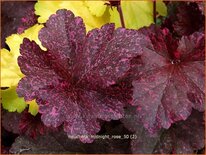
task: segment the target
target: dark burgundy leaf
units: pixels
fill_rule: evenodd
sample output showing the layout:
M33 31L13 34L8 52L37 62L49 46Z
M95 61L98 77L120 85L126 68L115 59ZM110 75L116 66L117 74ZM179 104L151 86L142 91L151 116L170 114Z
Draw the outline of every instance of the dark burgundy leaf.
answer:
M89 151L88 153L99 153L116 154L126 154L131 153L130 144L130 138L125 138L125 135L131 135L131 132L127 130L119 120L117 121L106 122L104 126L106 131L99 135L106 136L104 135L108 136L109 134L109 138L101 139L96 139L94 145L90 145L90 148L87 150L92 150L91 152ZM94 149L95 145L94 147L95 143L97 147ZM120 138L115 138L117 137L122 137ZM102 148L102 151L98 151L101 150ZM105 147L102 147L103 146Z
M6 130L15 134L19 134L20 133L19 129L18 125L19 127L19 123L21 116L22 115L16 112L12 112L2 111L2 125Z
M170 1L167 1L167 16L161 25L162 28L166 28L170 30L169 31L173 34L176 34L174 30L173 24L177 19L177 11L178 5L181 3L177 1L176 2L172 1L174 2Z
M182 36L185 35L189 35L195 32L196 31L200 30L200 28L204 27L204 22L205 18L201 13L201 12L198 8L197 4L195 3L190 3L188 4L182 3L178 6L177 17L177 21L175 21L173 25L174 29L178 35Z
M54 136L50 135L43 135L36 138L38 139L33 139L29 137L25 136L21 136L17 137L15 141L12 145L11 149L9 151L10 153L15 154L47 154L58 153L63 154L67 153L71 153L73 152L67 151L66 151L64 147L60 144L59 143ZM62 137L61 136L62 140L66 140L64 139L66 138ZM71 141L70 139L70 144L72 145ZM68 149L69 150L69 147L67 147ZM67 139L68 141L68 138Z
M140 116L137 111L136 108L137 107L127 107L127 109L125 111L125 117L122 119L121 120L126 128L133 132L134 137L131 137L131 147L132 153L137 154L152 154L154 149L156 146L160 138L160 136L162 132L157 133L153 135L150 134L144 127L141 121L140 120Z
M10 153L8 152L11 147L11 146L15 140L18 136L18 134L13 134L15 133L10 132L3 127L1 125L1 152L2 154L6 154Z
M47 133L53 132L57 129L51 128L49 128L44 125L41 120L41 116L42 115L38 114L35 116L32 115L26 111L25 111L20 114L16 112L11 112L13 113L8 112L4 112L2 118L2 124L5 129L15 134L18 134L30 136L31 138L35 138L40 135L43 135Z
M204 146L204 134L205 128L203 117L204 117L204 113L199 112L195 110L194 110L189 118L185 121L181 121L173 125L170 129L165 131L161 136L160 140L157 146L154 150L154 153L162 153L166 154L170 153L179 154L192 154L195 152L194 151L202 149Z
M205 18L200 9L201 2L171 2L168 6L168 13L169 15L164 22L162 26L167 28L172 32L178 36L190 35L195 32L198 31L204 31L204 28Z
M39 111L42 115L42 120L46 126L50 126L57 127L64 123L64 129L68 135L77 136L86 135L94 135L101 129L97 119L101 119L107 121L119 119L123 116L123 104L111 95L104 91L107 87L112 85L128 71L130 67L130 61L133 57L142 53L142 45L145 41L145 36L134 30L128 30L121 28L114 30L114 24L109 24L105 25L100 29L95 29L86 34L84 23L80 17L74 17L72 12L64 10L59 10L56 14L51 16L47 22L45 27L40 32L39 37L43 45L47 48L48 52L43 52L34 42L30 42L28 39L24 39L21 49L21 56L17 59L22 72L26 75L19 83L17 91L19 95L28 100L36 99L40 107ZM93 140L87 136L79 138L84 142L90 142Z
M172 123L181 120L186 120L193 108L204 112L204 96L205 98L204 89L204 63L205 57L204 34L198 32L187 37L183 37L178 42L174 40L167 29L161 29L153 25L148 28L143 28L141 31L149 36L151 41L145 50L141 57L142 63L136 65L136 69L134 66L130 72L136 74L136 78L133 82L133 98L132 105L138 106L138 110L145 127L152 133L157 129L162 127L168 129ZM137 69L139 74L135 72Z
M106 139L98 138L91 144L87 144L83 143L77 139L70 139L65 137L67 136L65 132L60 131L52 134L43 135L39 136L35 139L31 139L30 137L24 136L19 136L15 141L12 146L10 150L10 153L15 153L15 154L19 153L24 154L51 154L49 153L56 154L70 154L68 153L77 154L95 154L100 153L98 154L106 153L104 154L115 153L131 153L129 149L129 141L124 139ZM111 135L123 133L127 134L127 132L124 132L125 128L123 129L122 125L113 128L109 131L104 132L102 136L107 135Z
M31 137L32 138L36 138L40 135L43 135L47 133L55 131L55 129L53 128L49 128L44 125L41 120L41 115L39 113L35 116L32 115L26 111L24 111L21 115L21 116L18 127L20 132L20 134L25 135L27 135Z
M9 150L10 148L9 147L5 147L3 144L1 147L1 154L9 154Z
M204 9L205 5L205 1L200 1L202 0L197 1L195 0L191 0L193 1L188 1L187 4L194 3L196 3L197 4L199 9L202 13L204 16L205 14L205 10Z
M204 113L193 110L191 115L190 115L186 121L181 121L174 124L167 130L162 130L157 133L153 135L149 134L148 131L144 129L140 120L140 115L139 115L138 111L135 110L135 107L129 107L126 111L125 117L122 121L126 127L132 131L133 131L136 136L136 139L132 139L131 144L131 149L133 153L145 154L149 153L150 154L158 153L159 154L172 154L170 153L178 154L182 153L187 154L193 154L195 150L199 150L203 148L204 146L204 123L203 116L204 118Z

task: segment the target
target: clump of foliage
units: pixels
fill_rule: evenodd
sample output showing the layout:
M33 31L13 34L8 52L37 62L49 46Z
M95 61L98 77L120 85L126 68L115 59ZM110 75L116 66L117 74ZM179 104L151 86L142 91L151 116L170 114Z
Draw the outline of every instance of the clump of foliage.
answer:
M204 90L205 48L204 12L202 8L203 2L164 2L133 3L119 2L98 3L98 13L90 2L55 2L51 10L42 15L45 8L43 4L48 2L37 2L36 10L39 20L33 11L22 19L23 23L19 28L19 43L16 49L9 52L4 49L0 53L5 53L3 67L7 64L7 59L12 60L14 67L8 71L14 78L1 77L6 81L3 92L4 94L2 102L3 107L11 112L15 111L24 112L20 114L3 112L3 125L5 129L16 134L20 135L10 149L10 153L22 153L21 145L27 146L26 153L148 153L193 153L204 148L204 120L205 94ZM148 6L143 9L143 16L138 17L138 11L125 11L126 8L131 8L135 6ZM27 37L28 29L39 27L34 36ZM47 138L54 144L58 143L58 147L52 147L46 143ZM86 14L77 11L76 6L81 6ZM144 18L144 25L138 25L139 18ZM9 97L9 91L14 93L12 101ZM147 15L147 9L155 14ZM38 142L39 144L31 145L30 141ZM93 22L88 21L87 15L92 18ZM165 18L165 8L169 10ZM15 69L18 70L18 74L13 74ZM136 18L132 23L131 17ZM103 150L102 145L108 146ZM47 150L42 149L43 144ZM63 6L69 6L65 10ZM27 107L29 103L29 114ZM14 105L18 102L18 107ZM46 24L37 24L41 22ZM67 147L71 145L76 147Z

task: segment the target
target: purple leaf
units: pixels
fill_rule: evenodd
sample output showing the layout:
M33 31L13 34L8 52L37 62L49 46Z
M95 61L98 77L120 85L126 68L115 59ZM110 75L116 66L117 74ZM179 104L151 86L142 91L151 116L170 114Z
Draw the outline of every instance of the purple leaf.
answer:
M48 133L53 133L58 130L54 128L49 128L44 125L41 120L41 115L39 113L35 116L34 116L27 112L29 111L25 111L21 114L21 118L20 118L18 127L20 131L21 136L22 135L26 135L34 139L36 139L38 136L47 134Z
M26 101L35 99L40 107L39 111L42 115L42 120L46 126L50 126L57 127L64 123L64 129L67 134L73 136L87 136L96 134L100 129L98 118L107 121L120 119L123 115L123 103L119 100L106 92L105 91L107 87L112 85L128 71L130 67L130 61L132 57L140 55L142 51L141 45L145 43L145 35L133 30L128 30L121 28L114 30L114 24L109 24L105 25L100 29L91 30L86 36L85 25L80 17L74 17L72 12L64 10L59 10L56 14L52 15L47 22L45 27L39 32L39 37L43 45L47 48L47 52L42 51L35 42L31 42L27 39L24 39L21 49L21 55L18 59L18 63L25 76L19 83L17 91L20 97L24 97ZM79 137L84 142L92 142L92 139L88 137Z
M24 30L25 30L30 27L36 24L37 23L38 23L37 19L38 17L35 13L35 12L34 8L30 8L26 10L24 17L21 18L21 25L18 27L17 32L20 34L24 32Z
M138 106L138 111L145 127L152 133L157 129L162 127L168 129L172 123L181 120L186 120L193 108L204 112L204 96L205 98L204 89L204 63L205 57L204 34L198 32L186 37L182 37L178 42L174 40L167 29L161 29L153 25L148 28L143 28L141 31L149 36L150 40L149 46L145 48L145 50L141 57L142 64L136 64L136 68L139 72L132 84L133 84L133 98L132 105ZM135 64L130 72L135 71Z

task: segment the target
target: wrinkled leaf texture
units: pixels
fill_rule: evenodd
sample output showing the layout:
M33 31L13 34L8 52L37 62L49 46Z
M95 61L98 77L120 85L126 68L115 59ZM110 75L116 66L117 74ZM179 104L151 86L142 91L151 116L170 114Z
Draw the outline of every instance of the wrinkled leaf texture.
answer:
M157 133L153 135L149 134L147 130L143 127L141 121L140 121L138 112L135 109L135 107L128 107L126 110L126 116L128 116L121 120L127 128L135 134L136 134L137 138L136 139L132 139L131 144L131 149L133 153L139 153L148 154L146 153L152 154L156 153L161 154L168 154L172 153L177 154L193 154L195 150L196 151L203 148L204 146L204 113L196 110L193 110L191 114L188 118L187 120L177 122L171 126L168 130L164 129Z
M150 42L144 51L141 57L141 62L140 60L133 64L130 74L134 75L133 86L133 98L132 105L137 106L137 110L145 127L152 134L162 127L168 129L172 123L182 120L186 120L191 113L192 109L193 108L200 111L204 111L204 96L205 98L204 89L204 81L205 73L204 75L205 45L204 34L197 32L189 36L184 36L179 40L174 39L167 29L162 30L154 25L149 26L151 27L141 29L142 33L147 34L149 37L148 42Z
M145 41L145 35L133 30L128 30L121 28L114 30L114 24L106 24L100 29L95 29L91 31L86 35L85 25L80 17L74 17L72 12L64 10L59 10L56 14L52 15L47 22L45 27L40 31L39 36L43 46L47 48L46 52L42 51L36 43L25 38L20 50L22 55L18 58L18 63L25 77L21 79L18 85L17 92L20 97L24 97L26 101L35 99L39 105L39 111L42 115L41 119L46 126L50 126L57 127L64 123L64 129L67 134L72 136L87 135L95 135L100 129L98 118L107 121L120 119L123 115L123 103L104 92L105 88L113 84L130 69L130 59L142 53L142 45ZM92 142L91 137L80 137L81 142Z

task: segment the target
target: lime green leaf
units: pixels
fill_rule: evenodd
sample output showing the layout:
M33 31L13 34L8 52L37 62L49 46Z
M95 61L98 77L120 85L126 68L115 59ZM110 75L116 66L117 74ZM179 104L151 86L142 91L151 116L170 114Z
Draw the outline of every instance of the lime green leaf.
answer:
M2 105L4 109L10 111L8 112L13 112L18 111L16 112L21 113L29 104L29 112L33 115L35 116L38 112L38 108L39 108L37 104L33 99L33 101L25 102L23 98L19 98L16 92L16 87L13 87L9 88L5 90L1 90L2 104Z
M9 50L3 49L0 51L1 53L1 87L8 87L17 86L18 82L23 76L17 63L17 60L13 54L14 53L7 51Z
M12 87L10 88L9 88L5 90L1 90L2 100L2 104L3 108L9 111L10 112L14 112L16 111L20 113L27 107L27 105L24 100L23 98L19 98L16 92L16 87Z
M121 5L123 13L125 24L126 28L137 29L142 28L140 27L148 26L153 23L153 2L151 1L121 1ZM116 25L116 27L121 27L121 23L120 21L119 14L116 8L114 8L109 10L111 16L110 18L110 22L114 22ZM167 13L167 9L165 5L162 1L157 1L157 11L163 16L165 16Z
M72 11L75 15L76 16L81 16L85 22L87 31L88 31L94 28L99 28L103 25L107 23L115 23L116 27L121 27L121 25L119 15L116 8L114 6L112 10L110 6L103 5L108 1L105 1L101 0L97 1L91 0L93 1L38 1L35 6L35 13L40 16L37 20L41 23L45 23L48 19L50 15L55 14L55 13L58 9L62 9L64 8ZM136 29L140 28L144 26L149 26L152 22L153 24L153 2L151 1L138 1L134 0L132 1L128 1L124 0L126 1L121 1L121 5L123 12L126 28L131 28ZM165 16L167 13L167 9L164 3L160 0L158 0L156 4L157 4L157 11L160 15Z
M105 4L105 1L100 1L102 0L98 1L85 1L86 6L88 7L90 12L91 12L91 14L96 16L99 17L103 16L104 12L105 13L107 6L103 4Z
M116 8L111 9L110 7L109 11L110 15L110 21L111 23L115 23L115 27L118 28L116 27L121 27L120 17L118 12ZM123 14L124 15L124 19L125 19L125 15Z
M57 10L61 8L60 4L62 3L59 1L38 1L35 5L35 14L38 15L39 15L38 22L41 23L45 23L48 19L50 15L54 14Z
M17 62L17 60L15 60L20 54L19 51L20 45L22 42L22 37L20 35L16 34L12 34L12 35L6 38L6 42L10 49L12 55L14 56L13 59Z
M106 10L106 7L103 2L97 1L90 2L88 1L38 1L35 5L35 11L36 15L39 15L38 22L43 23L45 23L48 19L50 15L55 14L58 9L67 9L72 11L75 15L76 16L80 16L82 17L84 21L86 26L86 30L88 31L94 28L99 28L106 23L110 22L109 21L109 17L110 17L108 10ZM95 9L98 12L94 13ZM98 7L98 11L97 9Z
M165 3L162 2L162 1L158 1L156 2L157 12L162 16L166 16L167 14L167 8L165 4Z
M144 26L149 26L153 21L153 17L152 2L148 1L122 1L121 4L123 14L126 28L138 29ZM114 8L109 10L111 17L110 21L115 23L116 25L116 27L121 27L121 23L120 21L119 14L116 8Z
M34 101L30 101L26 103L29 104L29 111L34 117L38 112L39 107L37 103L33 100Z

